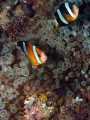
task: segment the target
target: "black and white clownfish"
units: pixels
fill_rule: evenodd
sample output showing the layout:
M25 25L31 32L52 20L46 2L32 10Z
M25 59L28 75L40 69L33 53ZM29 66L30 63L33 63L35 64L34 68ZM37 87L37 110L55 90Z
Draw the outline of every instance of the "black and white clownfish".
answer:
M56 19L53 19L54 24L55 22L55 28L56 28L59 26L57 25L62 26L69 24L71 22L76 20L78 16L79 12L79 8L75 5L67 2L66 3L62 3L59 7L54 14L55 18Z
M46 62L47 58L47 57L44 52L44 51L41 50L37 47L26 41L20 41L16 44L20 47L21 47L21 48L26 54L29 58L32 64L35 65L39 65Z

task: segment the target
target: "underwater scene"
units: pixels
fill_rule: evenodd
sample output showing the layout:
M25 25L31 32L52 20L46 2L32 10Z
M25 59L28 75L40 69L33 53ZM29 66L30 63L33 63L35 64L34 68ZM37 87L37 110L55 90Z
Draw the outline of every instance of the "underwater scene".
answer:
M90 120L90 0L0 0L0 120Z

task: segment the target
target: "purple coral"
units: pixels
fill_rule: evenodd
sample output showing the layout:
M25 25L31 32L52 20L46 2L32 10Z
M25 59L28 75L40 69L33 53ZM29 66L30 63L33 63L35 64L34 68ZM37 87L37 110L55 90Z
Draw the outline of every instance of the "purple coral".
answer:
M29 118L33 116L33 118L35 118L37 120L41 120L41 112L40 108L36 106L32 106L32 108L31 106L28 110L25 106L26 111L25 109L25 113L24 117L26 118L30 117Z

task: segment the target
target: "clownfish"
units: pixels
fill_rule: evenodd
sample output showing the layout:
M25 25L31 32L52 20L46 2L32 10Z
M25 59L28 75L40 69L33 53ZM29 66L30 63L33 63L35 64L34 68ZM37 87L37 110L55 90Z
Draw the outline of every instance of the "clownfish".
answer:
M77 6L67 2L66 3L62 3L59 7L54 14L55 18L56 19L53 19L54 24L55 22L55 28L57 28L59 26L63 26L69 24L71 22L76 20L78 16L79 12L79 8Z
M41 50L37 47L26 41L20 41L16 44L20 47L21 47L21 48L26 54L30 60L33 65L39 65L46 62L47 58L47 57L44 52L44 51Z

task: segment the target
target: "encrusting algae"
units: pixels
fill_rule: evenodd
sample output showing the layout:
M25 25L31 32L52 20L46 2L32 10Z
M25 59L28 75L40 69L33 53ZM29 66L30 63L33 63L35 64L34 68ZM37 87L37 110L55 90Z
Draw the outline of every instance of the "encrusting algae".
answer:
M47 98L45 94L38 93L40 94L40 99L45 100L43 101L47 101Z
M50 120L63 119L61 120L70 119L81 120L85 119L89 120L89 107L90 99L89 95L90 91L90 33L89 26L90 28L89 5L90 1L84 0L69 0L65 1L59 0L52 0L42 1L43 4L38 3L38 0L31 0L27 3L22 0L13 0L12 4L7 4L11 1L5 0L7 1L1 0L0 19L0 118L7 120L35 120L33 119L40 120L46 120L44 119ZM79 14L76 20L64 26L59 26L56 28L54 28L55 25L52 20L55 19L54 13L58 10L59 6L66 3L67 7L71 3L79 8ZM17 45L20 41L24 42L24 48L27 48L26 43L30 43L37 48L44 51L48 58L46 62L42 64L37 65L31 64L25 52ZM33 55L35 60L39 60L40 55L36 56L37 50L33 49L30 47L28 48L34 53ZM32 14L28 16L29 13L34 13ZM14 5L15 1L17 3ZM8 12L10 14L7 16ZM60 10L58 13L61 11L61 7ZM65 17L64 15L65 20L67 20ZM69 7L69 11L71 11ZM28 55L31 56L31 54Z

